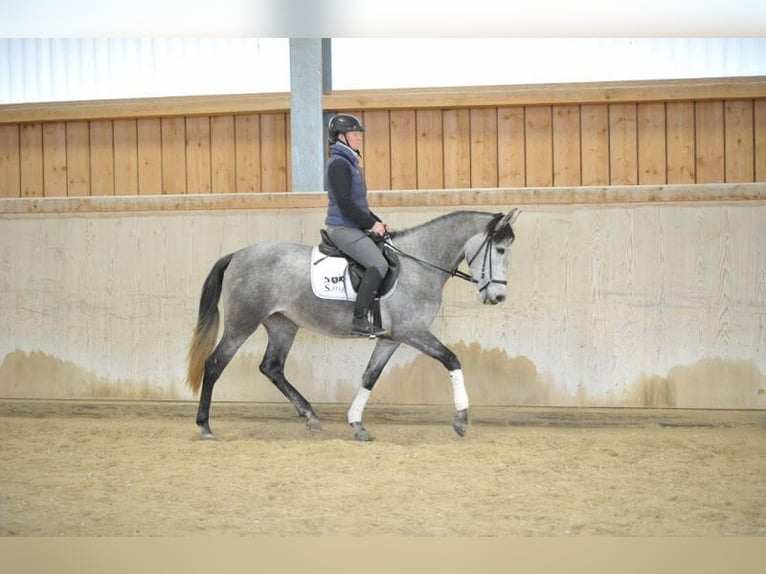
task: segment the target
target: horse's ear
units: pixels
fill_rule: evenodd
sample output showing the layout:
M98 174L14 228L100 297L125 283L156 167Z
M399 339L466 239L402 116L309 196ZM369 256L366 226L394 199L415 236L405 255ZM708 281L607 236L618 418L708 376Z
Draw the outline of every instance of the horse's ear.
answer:
M516 220L518 216L521 212L518 208L513 208L508 212L498 224L498 228L499 228L507 224L512 224Z

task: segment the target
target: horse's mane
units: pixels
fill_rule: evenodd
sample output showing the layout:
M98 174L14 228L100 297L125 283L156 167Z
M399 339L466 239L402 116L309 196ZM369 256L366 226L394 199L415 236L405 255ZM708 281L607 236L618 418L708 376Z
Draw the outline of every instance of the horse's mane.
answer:
M451 212L437 217L424 223L405 229L391 233L391 238L404 237L409 233L425 226L429 226L440 222L458 218L468 215L476 215L489 216L490 218L485 228L488 233L492 231L505 214L500 212L494 214L481 211L471 211L462 210ZM504 226L496 231L493 238L498 241L503 241L514 238L514 233L510 224Z

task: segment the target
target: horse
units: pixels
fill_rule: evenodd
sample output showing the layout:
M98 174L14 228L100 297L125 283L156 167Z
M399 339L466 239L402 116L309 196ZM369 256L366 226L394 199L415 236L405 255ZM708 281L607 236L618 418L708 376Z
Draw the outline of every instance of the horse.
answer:
M302 327L330 336L342 338L359 337L351 333L353 302L321 299L314 294L310 283L311 246L282 242L259 242L223 256L215 262L204 282L200 297L198 319L189 345L187 384L195 395L200 392L196 421L203 439L213 438L209 420L213 388L225 368L248 337L261 325L267 330L268 341L259 369L294 406L311 431L321 431L321 423L310 403L285 377L284 367L298 330ZM437 360L447 369L452 385L455 408L452 427L460 437L467 433L469 401L459 358L429 330L441 306L443 289L448 279L458 277L476 284L479 302L494 306L506 299L509 248L515 237L512 225L520 212L515 208L506 213L492 213L480 211L455 211L410 228L393 232L386 238L385 247L398 254L400 268L394 289L380 300L380 317L386 333L377 338L356 395L346 415L358 441L374 440L362 423L365 405L386 364L402 343ZM223 333L218 341L219 321L218 303L222 297L224 306ZM467 264L470 274L457 269L464 260Z

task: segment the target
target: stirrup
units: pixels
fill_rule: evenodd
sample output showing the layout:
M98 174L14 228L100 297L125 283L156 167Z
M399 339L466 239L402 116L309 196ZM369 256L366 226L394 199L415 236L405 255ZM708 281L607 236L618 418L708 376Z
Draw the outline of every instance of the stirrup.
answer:
M384 335L387 331L372 324L366 316L361 318L354 318L351 330L352 334L374 338Z

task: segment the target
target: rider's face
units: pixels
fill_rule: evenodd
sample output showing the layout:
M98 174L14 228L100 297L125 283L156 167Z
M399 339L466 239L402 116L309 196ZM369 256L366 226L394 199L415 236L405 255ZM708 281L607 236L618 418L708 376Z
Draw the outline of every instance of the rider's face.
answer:
M359 152L363 140L363 136L361 131L349 131L344 134L346 139L346 144L351 148Z

